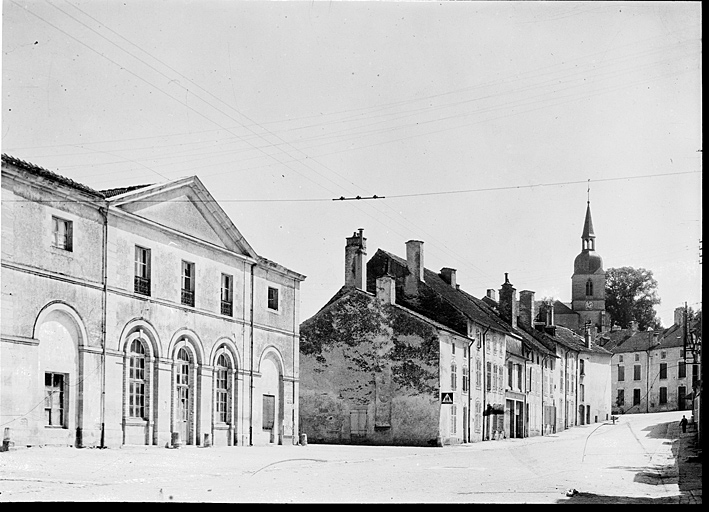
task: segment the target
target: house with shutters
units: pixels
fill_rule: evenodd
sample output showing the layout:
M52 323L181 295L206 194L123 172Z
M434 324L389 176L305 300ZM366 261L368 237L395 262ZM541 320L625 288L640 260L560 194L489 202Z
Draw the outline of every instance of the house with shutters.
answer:
M14 445L120 446L130 444L160 445L216 445L289 444L298 439L299 293L304 276L257 254L196 176L163 183L97 191L39 166L2 154L2 325L0 335L0 425L8 429Z
M361 230L345 240L345 284L318 312L301 324L300 427L311 442L421 445L448 445L503 437L505 392L504 383L506 327L476 299L462 291L456 282L456 271L448 267L436 273L424 267L423 242L412 240L406 243L406 259L380 249L365 265L366 241Z
M689 351L685 352L685 308L677 307L674 313L674 323L666 329L639 331L637 322L632 321L629 329L614 329L602 336L603 348L612 353L611 372L613 414L642 413L681 410L692 410L693 402L692 398L698 393L700 385L700 368L701 360L696 360Z

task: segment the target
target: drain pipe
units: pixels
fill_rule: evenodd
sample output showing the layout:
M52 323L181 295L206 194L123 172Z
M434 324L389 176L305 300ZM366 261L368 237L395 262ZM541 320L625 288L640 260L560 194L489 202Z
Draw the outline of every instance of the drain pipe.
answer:
M107 249L108 227L108 209L109 205L107 201L105 208L99 208L99 211L103 217L102 264L102 321L101 325L102 341L102 376L100 406L100 421L101 425L100 440L100 448L106 448L105 441L105 405L106 383L106 357L107 343L106 339L107 333Z
M487 371L485 355L486 351L486 335L490 328L486 326L486 328L482 335L482 348L483 366L482 370L485 377L483 383L483 401L482 405L483 409L482 413L483 415L482 436L482 440L485 441L486 439L486 429L485 427L487 422L485 419L485 415L487 407Z
M252 263L250 270L250 335L250 345L249 360L250 364L249 377L250 382L249 389L249 446L253 446L253 388L254 390L253 377L254 368L253 359L254 331L254 268L256 267L256 263Z

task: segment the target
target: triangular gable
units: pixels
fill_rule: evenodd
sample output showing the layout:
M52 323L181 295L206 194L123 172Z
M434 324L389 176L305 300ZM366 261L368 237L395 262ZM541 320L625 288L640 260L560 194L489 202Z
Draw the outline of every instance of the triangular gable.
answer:
M257 258L256 253L234 225L230 219L197 177L195 176L171 182L154 185L131 191L109 198L112 206L167 227L251 258Z

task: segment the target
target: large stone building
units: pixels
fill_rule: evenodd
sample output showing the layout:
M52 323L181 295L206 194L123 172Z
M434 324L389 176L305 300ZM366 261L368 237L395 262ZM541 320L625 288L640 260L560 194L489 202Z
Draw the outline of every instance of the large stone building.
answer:
M295 442L298 432L299 286L305 277L257 255L196 176L161 184L97 191L22 160L2 155L2 329L0 343L0 425L9 429L15 445L119 446L125 444L194 444L240 445Z

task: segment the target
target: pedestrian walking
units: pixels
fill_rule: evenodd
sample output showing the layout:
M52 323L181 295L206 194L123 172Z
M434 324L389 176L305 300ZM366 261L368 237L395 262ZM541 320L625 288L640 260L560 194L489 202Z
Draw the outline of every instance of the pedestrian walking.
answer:
M683 433L686 433L686 429L688 422L685 416L683 415L681 422L680 420L680 424Z

